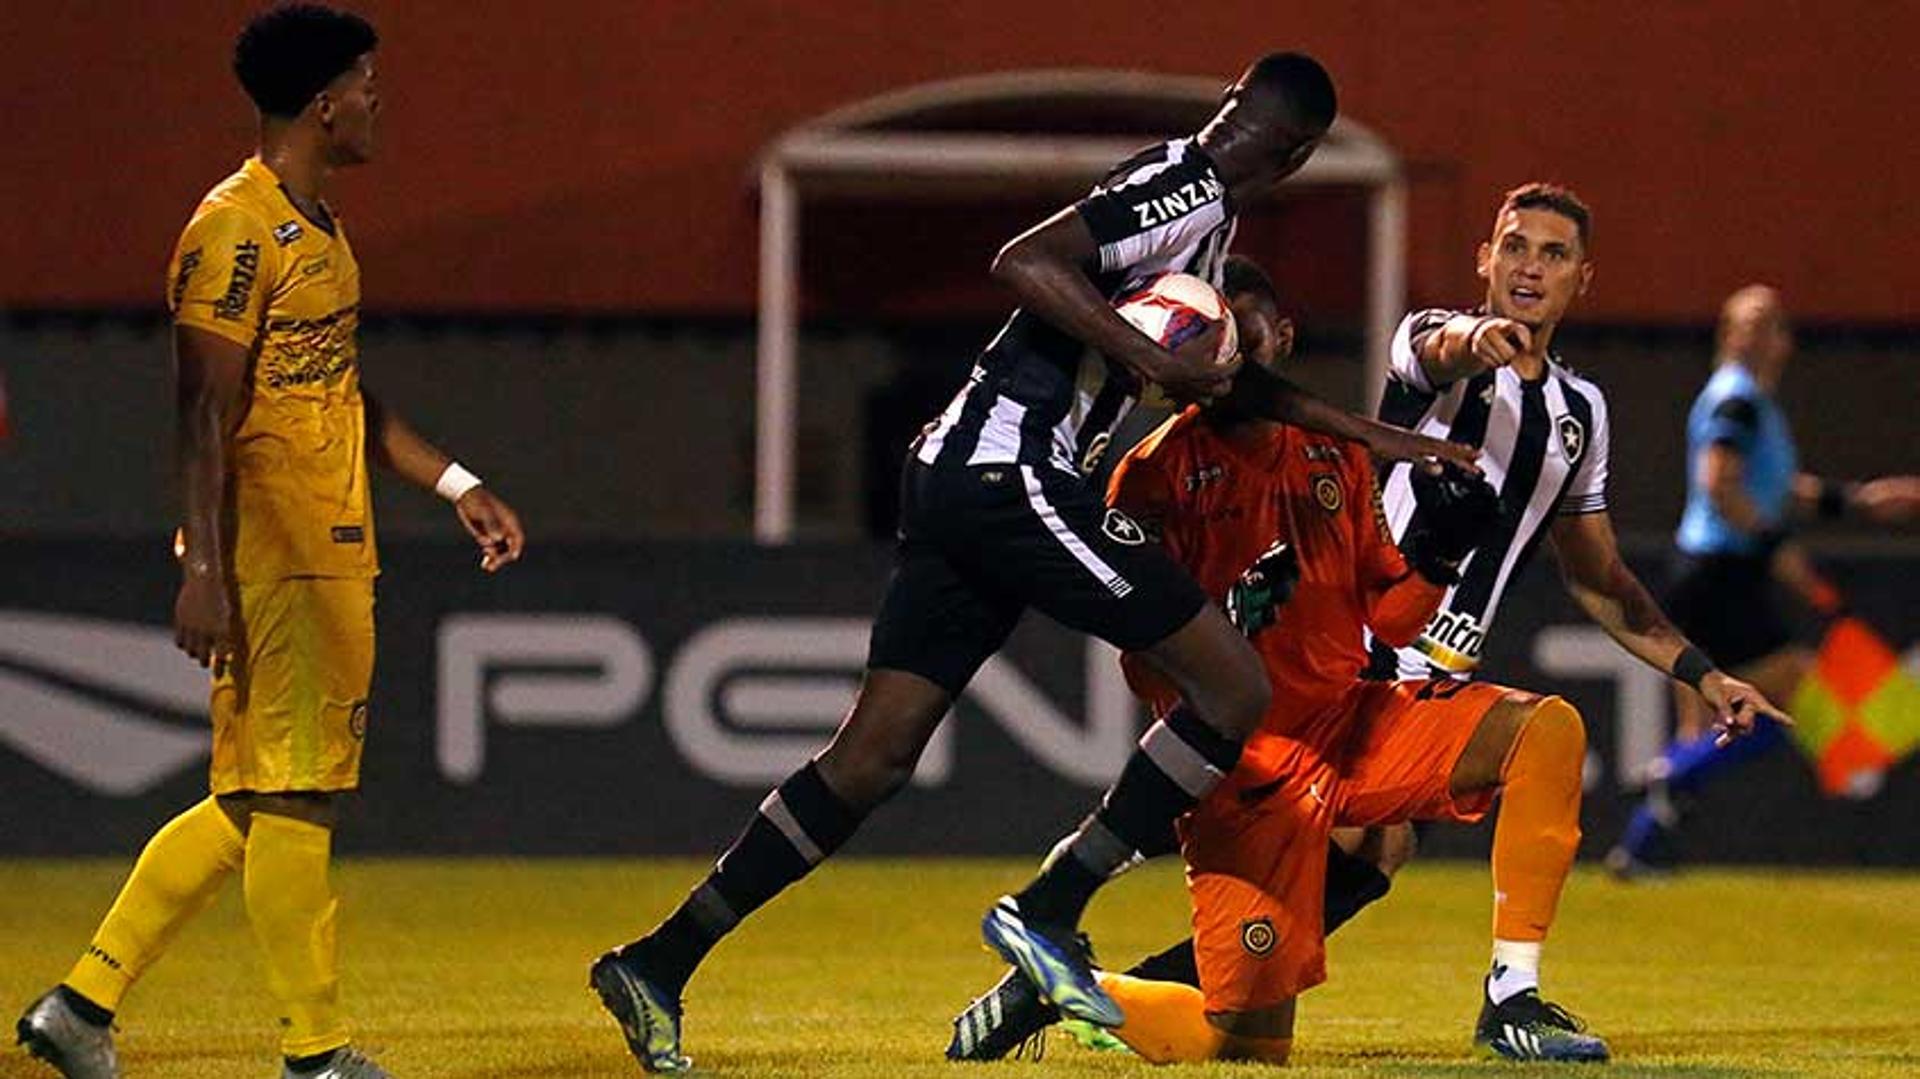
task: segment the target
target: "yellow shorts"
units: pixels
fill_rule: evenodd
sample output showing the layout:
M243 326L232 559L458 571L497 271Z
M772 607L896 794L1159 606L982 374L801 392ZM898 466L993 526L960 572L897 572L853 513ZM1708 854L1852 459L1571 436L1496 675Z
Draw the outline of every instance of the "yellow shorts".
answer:
M351 790L357 787L367 722L367 701L374 664L373 578L295 578L239 586L243 646L227 673L213 682L210 706L213 731L211 786L213 794Z

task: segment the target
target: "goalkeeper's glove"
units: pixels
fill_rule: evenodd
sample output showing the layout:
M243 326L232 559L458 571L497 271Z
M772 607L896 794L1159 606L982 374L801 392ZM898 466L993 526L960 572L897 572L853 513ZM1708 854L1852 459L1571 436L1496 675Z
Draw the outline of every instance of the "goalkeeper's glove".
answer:
M1289 599L1301 574L1296 552L1285 540L1276 541L1246 569L1230 588L1226 600L1226 612L1230 620L1244 635L1251 638L1277 620L1279 610Z
M1477 545L1485 540L1499 519L1501 508L1498 495L1485 479L1448 464L1435 476L1416 467L1411 478L1417 506L1400 544L1401 551L1412 568L1434 584L1453 585L1459 582L1459 565Z

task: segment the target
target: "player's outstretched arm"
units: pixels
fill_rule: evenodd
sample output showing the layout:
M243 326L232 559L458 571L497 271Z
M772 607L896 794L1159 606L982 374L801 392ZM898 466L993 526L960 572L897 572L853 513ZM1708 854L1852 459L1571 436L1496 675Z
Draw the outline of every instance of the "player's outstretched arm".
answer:
M998 252L991 268L992 277L1014 291L1022 307L1050 322L1183 401L1209 400L1223 392L1239 363L1224 366L1199 353L1189 357L1176 356L1124 321L1094 287L1085 268L1097 262L1098 246L1082 215L1068 207L1009 242Z
M1795 508L1801 515L1834 518L1854 516L1879 524L1908 524L1920 519L1920 475L1891 475L1860 482L1841 481L1806 473L1797 473L1793 481Z
M1429 458L1452 464L1476 475L1480 473L1477 447L1435 439L1346 412L1318 398L1259 365L1243 365L1235 377L1228 395L1215 406L1243 415L1269 419L1363 444L1376 458L1392 461L1421 461Z
M176 600L173 617L176 645L218 677L223 673L238 644L232 576L221 518L231 472L230 441L240 409L249 349L233 340L193 326L175 325L174 342L177 377L177 460L184 503L180 558L183 579Z
M1452 317L1438 329L1421 339L1417 353L1419 363L1431 383L1438 388L1508 364L1532 348L1532 332L1522 323L1502 317L1464 313Z
M432 490L452 503L462 525L482 549L482 569L492 573L519 559L524 546L524 534L519 519L511 507L483 486L478 479L417 433L396 413L363 389L367 415L369 450L371 458L422 489Z
M1609 513L1596 512L1559 516L1550 528L1550 538L1569 594L1583 611L1629 652L1656 669L1695 688L1715 710L1723 742L1750 732L1761 715L1791 726L1792 720L1753 686L1714 668L1710 661L1673 626L1652 596L1621 558Z

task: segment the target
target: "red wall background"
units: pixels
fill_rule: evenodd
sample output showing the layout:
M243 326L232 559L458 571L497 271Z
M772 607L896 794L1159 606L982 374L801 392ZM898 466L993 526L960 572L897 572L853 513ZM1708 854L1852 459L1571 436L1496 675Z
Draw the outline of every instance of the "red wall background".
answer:
M987 0L933 6L873 0L588 1L550 5L411 1L364 4L382 31L383 159L342 179L336 196L366 265L370 304L386 310L591 311L739 315L752 309L756 229L747 169L756 150L783 129L838 105L918 82L992 70L1066 66L1129 67L1230 77L1260 49L1285 46L1314 52L1337 77L1344 111L1382 133L1414 170L1412 290L1417 301L1472 293L1470 254L1499 191L1522 179L1550 176L1576 185L1596 207L1599 273L1588 316L1621 321L1701 322L1730 288L1755 277L1783 285L1802 318L1857 323L1915 322L1920 93L1911 48L1920 37L1920 3L1525 3L1506 0L1435 2L1056 4ZM153 306L168 250L194 199L252 147L252 114L226 69L232 35L253 4L59 4L18 12L0 27L0 92L10 127L0 185L0 305L24 307Z

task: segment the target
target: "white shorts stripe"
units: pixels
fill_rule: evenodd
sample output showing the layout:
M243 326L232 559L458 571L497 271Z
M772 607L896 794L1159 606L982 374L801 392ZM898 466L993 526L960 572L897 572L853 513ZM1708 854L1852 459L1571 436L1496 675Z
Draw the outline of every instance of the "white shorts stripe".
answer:
M1043 524L1071 555L1116 596L1123 597L1130 593L1133 587L1068 527L1045 497L1038 476L1031 465L1021 465L1020 470L1029 504Z

